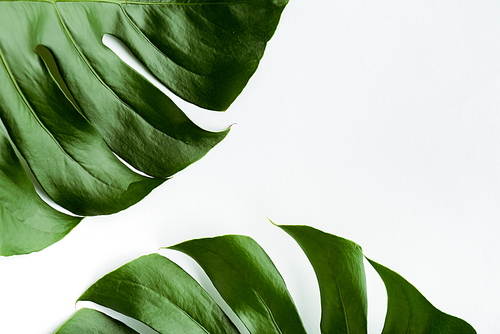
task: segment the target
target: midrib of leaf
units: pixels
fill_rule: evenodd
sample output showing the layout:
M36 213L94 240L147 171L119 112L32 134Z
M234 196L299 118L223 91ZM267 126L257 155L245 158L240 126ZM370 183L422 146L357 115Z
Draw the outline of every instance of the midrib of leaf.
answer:
M170 299L162 295L156 291L151 288L139 283L128 280L115 280L119 283L118 284L117 290L119 286L123 282L140 287L140 288L148 291L151 292L162 299L167 300L168 302L179 310L187 317L206 333L209 334L211 333L205 328L197 321L182 308ZM145 322L141 321L142 322L153 329L157 330Z

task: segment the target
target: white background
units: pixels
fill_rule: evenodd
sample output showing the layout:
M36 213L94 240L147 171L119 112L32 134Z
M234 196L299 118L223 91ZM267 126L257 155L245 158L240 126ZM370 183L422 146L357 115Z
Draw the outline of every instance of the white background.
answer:
M297 245L286 234L268 222L268 217L278 224L306 224L352 240L363 246L366 255L405 276L439 309L469 321L479 333L496 333L500 327L500 247L498 242L500 211L500 5L499 1L319 1L291 0L256 74L230 109L223 114L205 112L195 120L207 128L220 129L236 121L229 136L203 159L178 174L137 205L113 216L86 219L65 238L42 252L0 259L0 333L52 333L75 312L75 301L89 285L108 272L137 257L188 239L234 233L251 235L265 248L283 275L309 332L319 333L319 294L313 271ZM370 333L381 333L387 298L381 281L368 266ZM201 270L178 253L160 252L181 262L207 286Z

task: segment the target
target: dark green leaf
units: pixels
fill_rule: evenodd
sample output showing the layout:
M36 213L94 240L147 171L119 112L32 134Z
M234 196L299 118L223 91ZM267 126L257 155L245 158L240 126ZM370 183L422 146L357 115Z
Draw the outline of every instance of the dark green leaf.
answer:
M79 299L97 303L140 321L161 333L237 333L236 329L220 308L200 285L182 269L168 259L157 254L152 254L133 261L106 275L89 288ZM305 333L300 317L281 276L264 250L251 237L232 235L218 237L190 240L167 248L183 252L195 259L203 268L223 298L239 317L252 334L261 333ZM360 246L353 242L306 226L285 226L280 227L297 241L308 257L316 273L320 287L322 311L321 333L367 333L367 300L363 256ZM377 263L368 259L382 278L388 291L388 309L383 334L476 334L475 330L466 322L437 310L409 283L396 273Z
M251 333L306 333L292 299L281 276L271 260L262 248L251 238L246 236L227 235L221 237L192 240L167 248L178 250L192 257L205 271L223 298L241 320Z
M142 322L161 333L238 333L235 327L220 308L200 285L196 281L177 265L166 258L157 254L152 254L137 259L104 276L90 287L79 299L79 301L91 301L114 310Z
M361 333L367 333L367 297L365 275L361 248L354 242L326 233L308 226L292 226L278 225L282 229L295 239L307 256L313 267L317 277L320 289L322 310L321 319L321 333L346 333L350 334Z
M42 187L56 203L79 215L108 214L124 209L142 198L155 187L162 183L165 179L153 179L138 175L130 170L116 158L94 128L63 95L53 80L49 80L39 87L43 92L33 90L25 92L28 95L33 93L32 100L39 96L50 96L51 108L45 103L40 103L37 111L22 104L5 109L8 103L0 103L0 115L12 139L30 167ZM3 84L4 89L0 98L17 98L13 85ZM0 73L6 70L0 67Z
M98 311L84 308L76 312L74 316L64 323L55 334L136 334L137 332L118 321Z
M397 273L369 259L368 260L372 265L381 277L387 289L388 301L388 308L383 331L383 334L397 334L401 333L422 334L473 334L477 332L465 321L447 314L437 309L412 285Z
M228 134L229 130L215 133L200 129L164 94L102 44L103 34L110 34L119 38L155 77L181 98L204 108L219 110L226 109L241 91L256 69L267 42L273 35L286 2L278 0L180 1L32 1L0 1L0 119L17 151L24 159L43 189L56 203L78 215L110 214L122 210L139 201L167 178L201 158ZM113 152L137 169L154 178L143 177L129 170L114 156Z
M0 254L5 256L19 254L28 253L42 249L61 239L68 233L80 222L82 218L72 217L59 212L48 205L39 197L2 129L0 129L0 249Z

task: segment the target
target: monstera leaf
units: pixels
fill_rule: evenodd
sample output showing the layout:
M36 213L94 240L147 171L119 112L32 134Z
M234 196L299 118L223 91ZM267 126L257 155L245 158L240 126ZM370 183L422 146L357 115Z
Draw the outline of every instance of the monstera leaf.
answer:
M156 87L126 64L101 42L105 33L120 39L150 73L179 97L202 108L213 110L225 110L242 90L256 69L267 42L273 36L286 0L233 0L55 1L22 1L0 0L0 136L1 140L0 207L0 255L21 254L39 250L60 239L74 227L83 216L115 213L136 203L171 176L202 157L227 135L228 130L216 133L206 131L193 124L178 107ZM38 200L33 187L29 185L27 173L31 173L44 192L55 202L81 218L62 215ZM146 175L139 175L124 165L116 155ZM22 172L22 164L29 170Z
M201 286L179 266L160 254L151 254L137 259L104 276L91 286L78 300L93 302L140 321L160 333L239 333L229 318ZM251 334L302 334L306 332L296 308L283 279L265 251L249 236L227 235L218 237L192 240L167 248L180 251L192 257L204 270L221 296ZM363 255L360 246L353 242L306 226L279 226L296 240L307 256L315 271L320 288L322 314L321 319L321 333L367 334L367 299ZM467 322L439 311L419 293L417 289L396 273L377 263L369 260L384 281L388 295L388 309L383 333L442 334L472 334L477 333ZM82 308L58 330L56 334L87 333L137 333L125 324L93 309Z

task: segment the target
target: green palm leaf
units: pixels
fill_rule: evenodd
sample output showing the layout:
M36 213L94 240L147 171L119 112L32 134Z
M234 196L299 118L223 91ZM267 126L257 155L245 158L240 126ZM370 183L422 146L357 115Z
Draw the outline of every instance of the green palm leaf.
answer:
M279 227L289 234L299 244L311 263L315 271L320 289L322 313L321 318L321 333L367 334L367 299L366 282L361 248L352 241L329 234L323 232L308 226L289 226L283 225Z
M161 333L238 333L228 318L194 279L171 261L157 254L141 257L106 275L91 286L78 300L91 301L141 321ZM244 236L227 235L219 237L191 240L167 248L184 252L199 263L225 301L252 334L280 333L285 334L303 334L305 330L292 299L281 276L265 251L251 238ZM367 308L365 274L361 249L356 243L318 230L308 226L288 226L278 226L294 238L305 252L316 273L320 287L322 311L321 333L367 333ZM437 310L409 283L396 273L370 260L386 285L389 304L383 333L448 334L475 334L475 330L466 322ZM87 327L89 319L75 317L67 321L74 326ZM106 330L107 322L93 326L95 332L114 333ZM57 334L67 334L60 330Z
M290 295L283 279L269 257L256 241L249 237L237 235L227 235L213 238L191 240L167 248L180 251L192 257L205 271L220 294L252 334L306 333L294 303Z
M208 294L196 281L177 265L161 255L151 254L137 259L106 275L94 284L80 297L78 301L91 301L119 312L140 321L161 333L237 333L236 329L230 320Z
M18 155L23 159L44 191L59 205L77 215L83 216L115 213L136 203L169 177L202 157L228 134L229 130L213 133L199 128L162 92L120 59L102 43L103 35L109 34L119 38L156 78L182 99L207 109L224 110L234 101L256 69L267 42L273 35L286 1L268 0L190 1L14 1L0 0L0 119ZM19 190L15 195L19 210L24 206L28 196ZM137 169L152 177L143 176L133 172L118 159L115 154ZM26 241L23 253L40 249Z
M391 270L369 259L368 260L378 273L382 279L386 287L388 298L388 306L386 318L383 331L384 334L409 333L414 334L475 334L476 332L471 325L463 320L447 314L437 309L411 284L398 274Z

